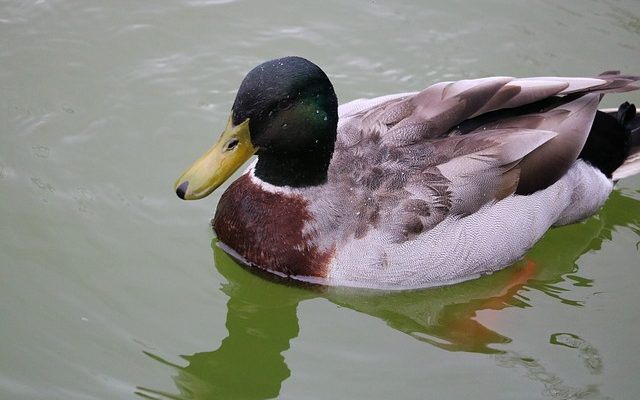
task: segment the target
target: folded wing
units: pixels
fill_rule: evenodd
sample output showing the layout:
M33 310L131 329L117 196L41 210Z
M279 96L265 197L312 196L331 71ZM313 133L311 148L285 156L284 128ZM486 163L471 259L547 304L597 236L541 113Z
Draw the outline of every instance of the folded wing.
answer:
M602 93L621 92L636 89L633 84L639 77L618 74L613 70L594 78L571 78L549 77L517 79L510 77L499 77L438 83L420 92L399 94L368 100L358 100L341 106L338 138L332 167L334 175L349 176L355 187L364 186L371 192L362 196L368 199L388 199L397 204L389 218L415 222L418 215L423 229L428 229L448 215L467 215L489 203L514 194L526 195L548 187L562 177L576 160L587 140ZM425 200L430 212L425 211L426 205L416 206L418 200Z

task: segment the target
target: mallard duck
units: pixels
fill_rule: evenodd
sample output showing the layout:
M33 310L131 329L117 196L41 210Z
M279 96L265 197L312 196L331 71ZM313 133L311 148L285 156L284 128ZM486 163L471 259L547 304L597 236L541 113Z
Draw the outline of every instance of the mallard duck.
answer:
M301 57L286 57L262 63L249 72L239 87L226 128L217 143L178 178L174 188L181 199L198 199L209 195L253 155L258 155L247 171L231 184L222 195L211 223L222 248L241 263L295 279L327 285L391 289L405 289L445 285L471 279L505 268L522 257L550 227L583 220L602 206L613 188L614 180L640 171L640 120L633 105L626 103L616 110L598 111L598 104L604 93L635 90L638 78L611 70L593 78L536 77L528 78L497 77L437 83L421 91L352 101L339 107L332 84L320 67ZM624 175L615 173L624 164Z

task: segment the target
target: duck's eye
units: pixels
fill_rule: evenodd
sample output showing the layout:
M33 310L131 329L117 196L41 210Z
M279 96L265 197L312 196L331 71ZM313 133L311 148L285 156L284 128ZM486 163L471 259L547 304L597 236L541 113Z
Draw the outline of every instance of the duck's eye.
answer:
M287 110L291 108L293 104L293 103L292 99L288 98L287 98L279 101L277 107L280 110Z
M234 149L239 144L239 140L236 138L232 138L226 143L225 147L225 151L230 151Z

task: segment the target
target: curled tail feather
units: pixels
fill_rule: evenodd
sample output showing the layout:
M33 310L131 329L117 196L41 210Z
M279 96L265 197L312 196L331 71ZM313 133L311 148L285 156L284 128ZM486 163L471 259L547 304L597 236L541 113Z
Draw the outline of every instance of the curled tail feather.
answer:
M615 114L616 118L629 134L629 152L623 163L613 172L612 176L613 180L617 180L632 176L640 173L640 116L636 112L636 107L632 104L626 102L620 106Z

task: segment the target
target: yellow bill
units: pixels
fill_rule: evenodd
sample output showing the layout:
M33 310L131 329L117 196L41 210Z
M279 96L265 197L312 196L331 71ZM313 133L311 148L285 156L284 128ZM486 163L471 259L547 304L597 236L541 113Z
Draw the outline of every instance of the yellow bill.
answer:
M175 184L175 191L180 198L187 200L199 199L208 195L223 183L246 161L258 151L251 142L248 119L236 126L233 125L231 118L229 118L228 124L217 143L203 155L190 167L182 174Z

